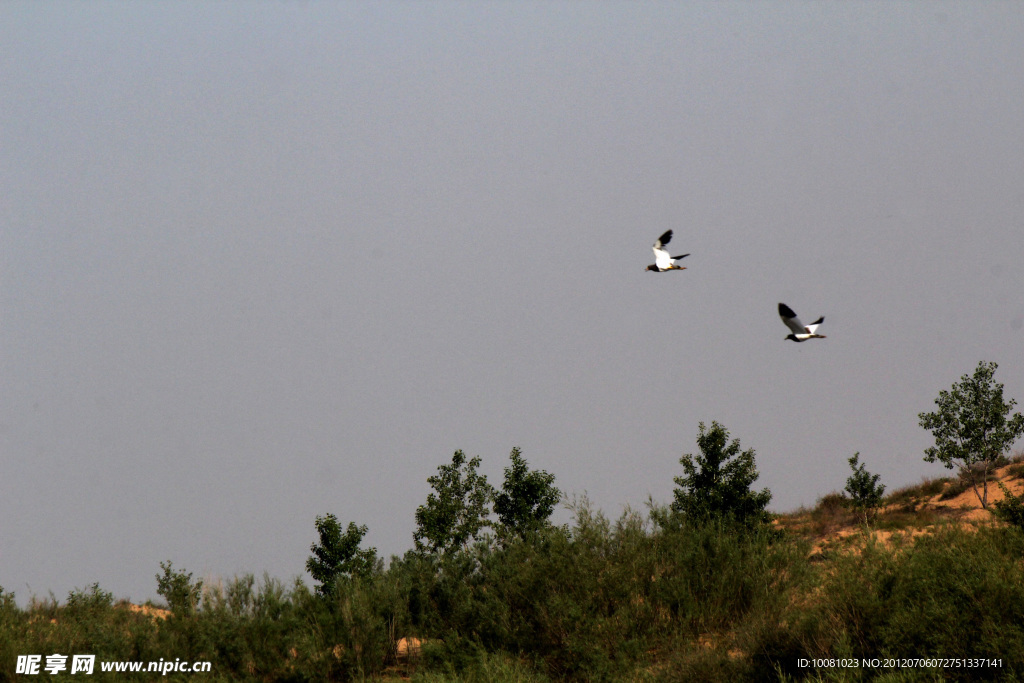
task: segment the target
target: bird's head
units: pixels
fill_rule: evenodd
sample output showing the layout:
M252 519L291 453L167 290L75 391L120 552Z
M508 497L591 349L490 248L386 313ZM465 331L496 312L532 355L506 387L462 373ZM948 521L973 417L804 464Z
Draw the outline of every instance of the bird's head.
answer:
M645 271L650 271L659 272L659 270L656 264L650 264L652 265L648 265L645 269Z
M783 340L791 340L798 343L802 341L798 338L797 338L795 334L790 334Z

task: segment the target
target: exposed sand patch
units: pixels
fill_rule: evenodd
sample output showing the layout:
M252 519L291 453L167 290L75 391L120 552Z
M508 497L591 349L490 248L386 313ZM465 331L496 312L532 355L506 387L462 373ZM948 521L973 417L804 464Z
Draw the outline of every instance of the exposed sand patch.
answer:
M128 603L127 607L130 612L139 613L152 618L165 620L173 613L169 610L158 608L148 605L139 605Z
M418 656L421 652L423 641L417 638L403 638L397 640L396 651L397 657L401 659Z
M960 510L964 512L962 519L973 522L993 520L994 502L1002 500L1005 496L997 482L1001 482L1014 496L1021 496L1024 492L1024 479L1019 478L1009 479L1008 470L1016 465L1012 464L995 470L996 480L988 482L988 489L987 498L988 510L983 508L974 490L971 486L955 497L944 501L940 500L941 494L932 497L926 504L936 508L950 508ZM984 491L980 485L979 490L984 496Z

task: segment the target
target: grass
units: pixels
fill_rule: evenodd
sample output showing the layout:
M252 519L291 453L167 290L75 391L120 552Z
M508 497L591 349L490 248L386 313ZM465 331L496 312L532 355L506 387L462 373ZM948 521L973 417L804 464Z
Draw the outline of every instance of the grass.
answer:
M914 510L919 505L937 495L945 493L952 481L949 477L930 479L923 479L921 483L897 489L883 499L883 506L899 506Z
M856 523L857 515L850 509L849 502L841 493L833 492L819 499L812 509L802 508L793 513L778 515L775 523L781 528L797 536L813 540L820 539L833 534L840 529L848 527Z
M948 520L958 518L963 515L962 511L946 508L921 508L910 511L903 509L896 509L880 513L873 523L873 527L880 530L891 531L914 529L923 529Z
M1005 471L1004 478L1010 480L1020 479L1024 478L1024 463L1018 462L1010 465Z

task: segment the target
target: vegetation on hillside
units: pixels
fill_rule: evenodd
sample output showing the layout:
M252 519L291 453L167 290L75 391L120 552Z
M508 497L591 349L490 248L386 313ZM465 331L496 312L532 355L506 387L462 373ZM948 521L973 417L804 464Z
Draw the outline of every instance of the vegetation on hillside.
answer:
M18 656L94 654L96 680L153 680L153 674L103 673L99 662L210 661L211 673L169 673L166 680L339 681L369 680L456 681L553 681L1014 680L1024 677L1024 533L1021 497L1008 494L996 508L1006 523L960 524L957 509L935 506L944 493L968 485L952 479L929 481L889 493L854 455L845 493L825 495L814 509L774 517L765 511L771 492L752 488L758 476L753 448L744 451L721 424L700 425L699 455L685 455L672 502L608 518L584 497L569 501L572 523L556 527L549 518L562 496L551 473L531 469L519 450L513 449L501 489L494 489L477 470L481 461L458 452L428 480L433 491L417 511L413 548L385 563L361 544L368 527L327 515L315 519L317 537L306 565L316 585L243 575L223 582L201 581L167 561L155 579L164 607L120 603L96 584L70 592L63 604L52 596L19 609L12 593L0 591L0 681L15 680ZM998 456L993 462L1006 482L1024 476L1024 464Z

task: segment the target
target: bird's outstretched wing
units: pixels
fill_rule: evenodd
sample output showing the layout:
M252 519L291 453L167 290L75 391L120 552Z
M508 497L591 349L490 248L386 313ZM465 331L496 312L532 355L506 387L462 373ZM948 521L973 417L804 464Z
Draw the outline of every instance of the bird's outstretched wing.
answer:
M671 241L674 232L670 229L662 234L654 244L653 247L656 251L660 250Z
M807 334L812 334L814 331L809 331L801 322L794 311L785 304L780 302L778 305L778 312L782 320L793 333L798 335Z
M805 328L809 334L816 334L816 331L820 324L822 324L825 316L821 316L820 318L808 325Z

